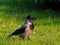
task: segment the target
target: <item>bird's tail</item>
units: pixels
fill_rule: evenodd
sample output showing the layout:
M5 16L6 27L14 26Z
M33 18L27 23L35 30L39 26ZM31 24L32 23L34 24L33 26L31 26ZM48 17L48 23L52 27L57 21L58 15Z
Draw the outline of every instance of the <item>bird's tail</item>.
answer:
M14 36L12 34L8 34L10 35L8 37Z

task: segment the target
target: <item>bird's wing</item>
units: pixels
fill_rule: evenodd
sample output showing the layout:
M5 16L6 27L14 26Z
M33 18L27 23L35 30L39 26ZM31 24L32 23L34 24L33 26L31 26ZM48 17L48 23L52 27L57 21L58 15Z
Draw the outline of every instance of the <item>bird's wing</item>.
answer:
M14 35L20 34L25 32L25 30L27 27L28 26L24 25L22 27L18 29L14 32L11 34Z

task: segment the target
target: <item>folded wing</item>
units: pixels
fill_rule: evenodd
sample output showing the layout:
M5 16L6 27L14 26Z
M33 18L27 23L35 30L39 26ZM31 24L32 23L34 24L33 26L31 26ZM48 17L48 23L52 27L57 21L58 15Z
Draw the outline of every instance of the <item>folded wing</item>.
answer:
M16 35L24 33L26 28L28 27L25 25L23 25L23 26L15 31L11 34L8 36L10 37L14 35Z

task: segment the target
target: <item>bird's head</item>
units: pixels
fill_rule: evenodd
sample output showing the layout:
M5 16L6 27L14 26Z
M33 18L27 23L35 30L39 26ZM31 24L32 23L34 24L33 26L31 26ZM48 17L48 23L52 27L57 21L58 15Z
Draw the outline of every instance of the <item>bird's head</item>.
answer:
M27 20L33 21L34 19L34 17L30 15L28 15L27 18Z

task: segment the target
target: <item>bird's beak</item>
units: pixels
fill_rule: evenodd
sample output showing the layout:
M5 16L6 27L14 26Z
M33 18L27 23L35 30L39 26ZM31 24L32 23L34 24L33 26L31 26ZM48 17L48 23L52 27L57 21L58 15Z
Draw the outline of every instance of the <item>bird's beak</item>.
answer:
M34 17L33 16L33 20L36 20L38 18Z
M33 20L36 20L38 18L34 17L33 16Z

